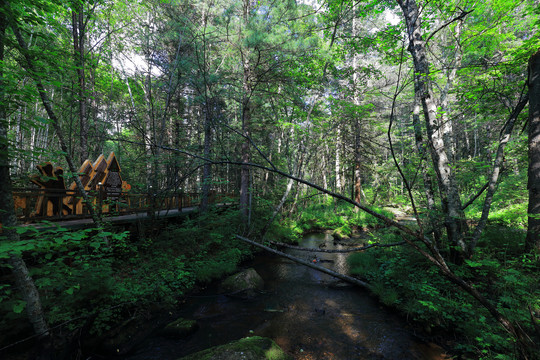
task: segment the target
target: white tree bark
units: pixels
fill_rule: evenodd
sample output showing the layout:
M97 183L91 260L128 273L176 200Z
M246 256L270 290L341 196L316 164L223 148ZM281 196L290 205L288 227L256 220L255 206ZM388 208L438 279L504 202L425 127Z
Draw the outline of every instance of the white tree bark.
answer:
M460 248L463 253L467 253L467 247L464 238L467 227L463 210L461 208L460 194L455 179L455 175L448 157L442 130L439 126L439 116L431 85L429 62L427 58L427 51L421 27L419 8L415 0L397 0L402 10L406 23L409 42L408 50L412 54L417 85L416 90L420 94L426 125L429 146L434 168L437 175L442 202L442 208L445 215L445 225L449 241Z

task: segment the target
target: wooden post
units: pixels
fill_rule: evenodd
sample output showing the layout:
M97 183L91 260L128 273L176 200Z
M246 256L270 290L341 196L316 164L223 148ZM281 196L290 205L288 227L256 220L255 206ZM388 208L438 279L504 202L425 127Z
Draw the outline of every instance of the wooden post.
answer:
M101 182L100 181L97 185L98 201L97 206L100 217L103 211L103 186Z

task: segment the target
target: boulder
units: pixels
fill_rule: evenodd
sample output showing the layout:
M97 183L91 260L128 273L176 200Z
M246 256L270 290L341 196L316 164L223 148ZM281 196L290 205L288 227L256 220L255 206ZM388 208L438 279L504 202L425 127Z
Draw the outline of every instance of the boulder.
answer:
M258 291L264 290L264 281L260 275L252 268L248 269L228 277L222 282L220 287L222 292L232 295L247 297L252 297L256 295Z
M178 360L293 360L293 358L285 353L274 341L268 338L255 336L241 339L225 345L218 346L208 349L183 357Z
M350 237L345 231L342 227L335 229L332 233L333 238L334 236L334 241L348 240Z
M178 318L178 319L168 324L162 329L158 333L163 336L177 339L181 339L186 337L194 333L198 328L197 321L183 318Z

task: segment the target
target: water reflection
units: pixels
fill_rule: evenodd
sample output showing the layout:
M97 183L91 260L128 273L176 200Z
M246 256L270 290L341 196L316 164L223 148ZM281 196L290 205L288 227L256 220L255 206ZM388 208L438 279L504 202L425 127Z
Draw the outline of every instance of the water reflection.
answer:
M210 288L200 297L190 299L181 310L181 316L198 319L200 330L189 339L178 341L156 337L149 340L130 359L174 359L208 347L225 343L245 336L256 335L270 337L296 359L334 359L338 360L351 359L445 359L442 349L432 344L426 344L416 338L402 320L381 307L366 291L352 286L329 286L339 282L332 277L283 258L271 256L259 256L252 265L265 281L265 294L252 300L244 300L221 296L210 296L218 292L217 288ZM321 265L343 273L347 272L346 253L319 253L318 257ZM334 243L329 234L312 234L305 238L301 246L315 248L323 246L327 249L346 246ZM313 258L313 253L291 250L290 253L308 261Z

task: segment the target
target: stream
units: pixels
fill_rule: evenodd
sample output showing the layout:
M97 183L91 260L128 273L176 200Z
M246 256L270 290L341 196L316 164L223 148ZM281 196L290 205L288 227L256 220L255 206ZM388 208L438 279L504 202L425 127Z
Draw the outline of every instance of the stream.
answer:
M188 298L178 315L187 318L196 319L200 326L199 330L189 338L182 340L174 340L157 336L151 337L141 344L126 360L161 359L177 359L188 354L248 336L258 335L271 338L296 359L334 359L338 360L355 359L447 359L443 349L434 344L425 342L418 338L404 320L382 307L367 291L344 283L330 276L280 257L261 254L250 264L265 280L265 290L260 296L247 300L217 294L217 286L208 287L204 292ZM317 253L319 264L347 274L346 254L332 253ZM334 243L330 234L307 234L300 245L312 248L324 246L328 249L344 247ZM288 250L289 254L312 261L315 253Z

